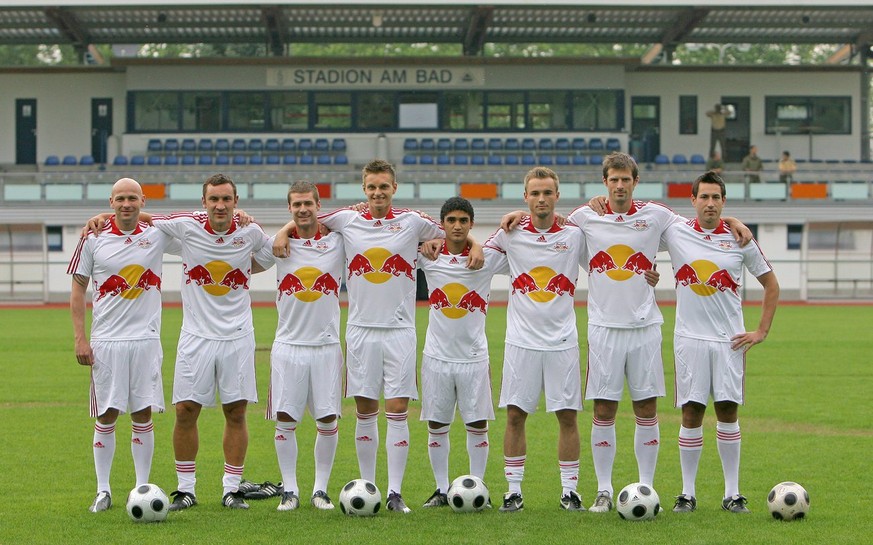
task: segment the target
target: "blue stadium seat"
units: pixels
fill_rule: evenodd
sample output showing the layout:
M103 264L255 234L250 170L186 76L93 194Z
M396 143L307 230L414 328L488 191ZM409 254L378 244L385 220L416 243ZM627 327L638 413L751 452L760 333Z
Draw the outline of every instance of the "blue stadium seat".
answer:
M215 159L215 164L218 166L225 166L230 164L230 157L227 155L217 155Z
M437 156L437 164L440 165L450 165L451 163L451 158L449 155L445 154L441 154Z
M434 156L429 154L424 154L419 157L419 164L424 165L433 165L435 161Z
M588 149L588 145L585 138L578 137L573 139L571 145L572 149L576 151L584 151Z
M165 152L170 153L174 153L179 151L179 141L175 138L169 138L165 140L163 148Z
M149 155L147 158L147 164L150 166L160 166L163 162L161 157L156 155ZM177 159L177 156L170 155L165 158L170 158Z
M141 166L145 164L145 156L141 155L135 155L131 157L130 165L135 166Z
M314 142L314 150L320 153L327 153L330 149L330 145L329 141L325 138L317 138Z
M231 150L235 153L246 152L247 146L245 140L240 138L232 140L231 146Z
M504 151L518 151L520 148L520 144L518 138L507 138L504 143Z
M487 159L487 164L491 166L499 166L503 164L503 162L500 155L489 155Z
M415 155L409 154L405 154L402 160L402 164L407 165L413 165L417 164L417 159Z
M336 152L345 152L347 149L347 144L345 138L334 138L331 144L331 151Z
M75 156L71 155L67 155L62 158L61 163L62 165L67 166L74 166L78 164L78 162Z
M214 165L214 158L212 155L202 154L198 158L198 165L205 166Z
M192 138L186 138L182 140L181 147L181 151L186 153L190 153L196 151L197 147L195 140Z
M550 138L541 138L539 142L539 149L549 151L554 150L554 141Z
M477 152L484 152L487 148L486 141L482 138L473 138L471 141L471 150Z
M562 154L560 154L555 157L555 161L556 165L565 166L566 166L570 165L571 161L570 160L570 156Z
M147 147L147 151L150 153L159 153L163 151L163 145L160 139L154 138L148 140Z
M281 160L279 156L279 155L274 154L270 154L266 156L265 163L268 165L277 165L281 164ZM278 141L277 144L278 146Z
M481 154L475 154L471 156L470 163L472 165L480 166L485 164L485 156Z
M487 145L488 149L492 151L498 151L503 149L503 140L499 138L489 138Z
M199 152L204 153L212 152L214 148L213 142L211 138L201 138L198 143L198 147L197 148Z
M403 146L404 151L411 152L417 151L419 148L419 144L417 139L411 138L406 138L404 141L404 148Z
M127 156L125 155L121 155L121 154L114 157L112 165L116 166L125 166L129 164L129 160ZM55 160L57 160L57 157L55 157Z
M56 155L50 155L46 157L45 162L45 166L56 166L60 165L60 160L58 156Z
M313 148L313 144L311 138L301 138L298 142L298 150L302 152L310 152Z
M431 152L435 151L436 146L435 141L431 138L423 138L420 142L420 150L424 152Z
M693 154L690 158L690 163L694 165L705 165L706 161L702 154Z
M600 154L594 154L589 156L589 164L594 165L600 165L603 161L603 156Z
M317 156L317 157L316 161L318 165L329 165L332 163L332 159L330 155L326 153L322 153Z
M536 164L536 159L534 155L530 154L524 154L522 157L522 165L528 166L532 166Z
M539 164L542 165L546 166L550 166L554 164L554 157L550 154L540 154L539 157Z
M513 155L509 155L505 156L504 160L504 164L507 165L519 165L520 161L520 159L518 155L511 154Z
M222 153L226 153L230 151L230 144L227 138L218 138L215 143L215 151L220 154Z
M668 165L670 161L669 160L668 156L667 156L663 154L657 154L654 159L654 164L659 165Z
M464 166L469 164L469 159L467 155L460 154L456 154L455 156L454 154L453 161L455 165L457 165Z
M347 155L343 154L339 154L334 156L334 164L337 165L347 165L348 163L348 159Z
M588 142L588 149L592 151L600 151L604 150L604 144L602 139L598 137L594 137L596 138L591 138Z
M558 151L570 151L570 142L568 138L557 138L555 142L555 149Z
M314 160L314 156L310 155L304 155L299 158L299 164L304 165L313 165L315 161Z
M248 143L248 151L252 152L259 153L263 150L264 145L262 139L258 138L251 138Z
M263 164L263 157L260 155L255 154L257 155L252 155L250 156L248 161L249 165L254 165L259 166Z
M181 164L187 166L191 166L196 164L196 159L194 155L187 154L181 156Z
M92 166L96 163L95 162L94 158L90 155L82 155L79 160L79 165L84 166Z
M532 138L524 138L521 143L522 150L527 151L536 151L536 141Z
M294 152L297 148L295 140L292 138L284 138L281 143L281 150L284 152Z
M605 146L606 150L610 152L616 152L621 151L621 144L619 139L614 137L609 137L611 138L607 138Z
M168 155L164 157L163 165L168 166L177 166L179 163L179 157L175 155Z
M454 141L454 151L465 151L469 150L469 141L465 138L456 138Z
M285 156L284 154L282 161L284 165L292 165L297 164L297 156L292 154L286 154Z
M274 138L270 138L265 141L264 150L272 154L277 154L280 150L280 143L278 139Z
M449 152L452 148L452 141L448 138L439 138L437 141L437 150L440 152Z
M246 156L241 154L237 154L233 156L232 163L234 165L244 165L247 163Z
M585 165L587 164L587 160L586 156L582 155L574 155L572 158L572 164L576 166Z
M688 160L686 156L683 154L674 154L672 160L672 164L677 165L684 165L688 164Z

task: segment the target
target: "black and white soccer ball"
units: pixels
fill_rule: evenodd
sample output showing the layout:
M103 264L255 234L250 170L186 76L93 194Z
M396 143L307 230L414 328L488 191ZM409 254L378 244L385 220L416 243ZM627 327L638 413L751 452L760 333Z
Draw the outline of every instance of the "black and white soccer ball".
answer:
M809 513L810 503L808 492L800 484L789 481L778 483L769 492L767 500L769 511L774 519L787 521L803 519Z
M340 508L343 513L350 516L372 516L377 514L381 507L382 498L379 489L372 482L362 479L356 479L347 483L340 492L339 497Z
M154 484L143 484L131 490L128 496L126 507L129 517L136 522L158 522L163 521L167 518L170 501L164 491L158 486Z
M459 513L481 512L487 506L489 498L489 491L483 480L476 476L472 475L463 475L453 480L448 489L447 494L448 503L454 512Z
M623 488L618 495L616 505L617 512L622 519L634 521L642 521L654 519L657 514L661 511L659 496L651 486L641 483L632 483Z

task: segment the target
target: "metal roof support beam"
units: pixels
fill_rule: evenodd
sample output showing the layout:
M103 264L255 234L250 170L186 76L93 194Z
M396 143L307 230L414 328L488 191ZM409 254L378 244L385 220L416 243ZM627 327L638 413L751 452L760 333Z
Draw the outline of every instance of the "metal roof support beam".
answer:
M45 9L46 17L55 24L61 34L74 48L79 58L80 63L84 61L85 55L91 42L91 38L83 26L78 20L73 13L61 8L54 8L50 7Z
M709 14L710 10L706 9L696 8L682 11L671 26L664 31L658 43L654 44L641 58L642 64L651 64L659 59L663 63L670 63L677 45L683 41L705 18Z
M481 54L483 49L488 28L491 22L494 11L494 6L478 6L472 10L465 35L463 44L463 55L468 56L475 56Z
M873 39L868 35L866 43L859 43L859 50L862 69L862 73L860 89L860 108L864 115L865 122L861 127L861 159L867 161L871 160L871 132L870 128L873 121L873 115L870 110L871 100L870 92L871 78L873 75L873 66L870 65L873 60Z
M267 45L273 56L279 57L286 55L286 45L289 41L287 28L281 9L276 6L262 8L262 19L266 28L268 40Z

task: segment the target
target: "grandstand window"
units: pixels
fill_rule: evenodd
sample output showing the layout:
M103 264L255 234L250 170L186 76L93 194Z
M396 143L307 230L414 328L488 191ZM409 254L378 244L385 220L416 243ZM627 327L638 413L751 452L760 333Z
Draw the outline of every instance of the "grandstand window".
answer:
M178 131L179 94L174 92L139 92L132 95L134 105L133 110L134 114L133 123L137 130L146 131Z
M767 134L779 133L784 134L850 134L852 129L851 110L851 98L847 96L842 97L798 96L788 97L765 97L766 127Z
M499 129L522 129L526 128L525 119L525 97L523 92L491 92L486 95L487 100L486 113L486 128L490 130Z
M539 92L530 92L528 96L528 119L527 126L532 129L537 130L552 130L567 129L567 93L562 91L556 92L543 91Z
M50 226L52 225L46 227L46 241L47 251L52 252L63 252L63 226Z
M182 125L181 130L186 131L212 132L221 130L221 95L217 92L187 92L182 95L183 108L182 113Z
M244 131L265 130L265 97L263 93L240 92L228 93L227 100L228 107L227 124L227 130L236 131Z
M307 130L309 126L308 112L309 114L308 94L304 92L277 92L270 95L270 117L273 130Z
M398 98L398 129L438 129L439 94L435 93L401 93Z
M352 118L351 97L351 93L315 93L314 99L315 105L315 114L314 129L348 129L352 127Z
M381 92L364 92L357 95L356 125L357 129L370 130L393 129L396 125L396 108L393 94Z
M622 122L620 112L620 100L623 100L622 93L611 91L574 91L573 96L573 128L584 130L619 130Z
M698 134L698 125L697 121L698 111L698 100L697 96L691 95L684 95L679 97L679 133L685 135L694 135Z
M442 130L481 130L484 124L483 113L484 92L445 92L444 97L441 126Z
M787 227L787 250L800 250L802 245L803 225L797 224L789 224Z

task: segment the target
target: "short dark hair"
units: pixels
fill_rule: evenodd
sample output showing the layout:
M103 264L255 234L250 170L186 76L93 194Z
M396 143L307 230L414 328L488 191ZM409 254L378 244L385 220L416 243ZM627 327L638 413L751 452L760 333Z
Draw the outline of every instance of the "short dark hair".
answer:
M459 196L448 198L442 206L440 212L440 220L441 222L445 220L446 215L454 211L466 212L469 216L471 222L474 221L474 210L472 204L466 199Z
M375 159L365 165L362 170L362 183L366 176L371 174L388 173L391 175L392 181L396 181L396 173L393 164L387 161L379 159Z
M603 159L602 166L602 175L605 180L607 178L609 169L627 169L631 170L633 179L638 178L639 174L638 166L633 157L628 154L620 152L612 152Z
M287 196L288 204L291 205L291 197L292 193L302 194L311 192L316 203L319 203L319 193L317 187L313 183L306 180L298 180L293 182L289 189Z
M203 184L202 193L205 199L206 191L208 186L218 186L227 184L231 185L233 189L233 193L236 198L238 192L234 183L230 177L224 174L219 173L213 175L206 179Z
M710 183L719 185L722 197L726 197L726 189L724 180L717 172L710 170L696 178L692 184L692 195L697 198L699 185L701 183Z

